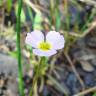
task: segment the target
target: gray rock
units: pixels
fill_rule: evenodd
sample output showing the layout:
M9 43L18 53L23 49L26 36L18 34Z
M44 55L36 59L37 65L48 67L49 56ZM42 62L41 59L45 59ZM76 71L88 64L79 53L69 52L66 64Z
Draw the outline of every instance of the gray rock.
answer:
M18 67L17 62L17 60L16 59L9 56L8 55L0 54L0 73L5 72L3 73L9 74L11 71L12 75L17 76Z
M94 38L89 38L87 42L87 45L90 47L96 48L96 37L92 37Z

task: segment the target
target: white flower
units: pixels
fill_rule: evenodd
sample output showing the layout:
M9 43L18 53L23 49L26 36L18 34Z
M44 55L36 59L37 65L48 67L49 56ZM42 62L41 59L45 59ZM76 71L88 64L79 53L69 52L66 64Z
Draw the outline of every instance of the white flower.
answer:
M58 49L62 49L64 46L65 41L63 35L59 35L61 34L58 32L52 31L48 32L46 36L44 36L44 34L40 31L35 30L35 31L32 32L27 34L26 41L25 39L26 44L28 44L32 46L34 48L33 51L34 54L40 56L50 56L56 54Z

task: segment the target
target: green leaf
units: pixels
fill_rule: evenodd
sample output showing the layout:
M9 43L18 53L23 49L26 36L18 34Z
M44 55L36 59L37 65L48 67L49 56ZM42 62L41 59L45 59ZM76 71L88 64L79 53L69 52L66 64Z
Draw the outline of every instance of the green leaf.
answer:
M28 6L27 7L28 11L31 21L32 23L33 21L33 16L31 8Z
M37 13L34 20L33 28L34 30L39 29L37 30L42 30L42 23L43 19L42 21L42 15Z
M95 96L96 96L96 92L92 95Z
M2 6L3 2L3 0L0 0L0 6Z
M8 12L10 12L12 7L12 0L7 0L7 8Z
M24 10L22 8L21 13L21 23L25 23L26 22L26 18ZM15 11L17 17L18 9L18 4L16 4Z
M15 51L12 52L11 50L10 52L7 53L12 57L17 59L17 52Z

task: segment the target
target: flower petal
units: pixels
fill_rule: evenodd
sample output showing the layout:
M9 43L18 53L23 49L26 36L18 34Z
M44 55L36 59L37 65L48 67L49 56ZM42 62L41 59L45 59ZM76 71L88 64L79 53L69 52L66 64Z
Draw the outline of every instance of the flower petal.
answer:
M46 35L46 41L52 44L54 50L55 49L62 49L64 46L65 41L63 35L59 35L61 34L59 32L51 31Z
M26 44L28 44L35 48L37 48L38 43L42 42L43 40L44 42L44 36L42 32L37 30L36 30L32 32L27 34L26 41L25 39Z
M48 57L57 53L57 51L55 50L51 50L45 51L38 49L33 49L33 53L36 55L41 56L48 56Z

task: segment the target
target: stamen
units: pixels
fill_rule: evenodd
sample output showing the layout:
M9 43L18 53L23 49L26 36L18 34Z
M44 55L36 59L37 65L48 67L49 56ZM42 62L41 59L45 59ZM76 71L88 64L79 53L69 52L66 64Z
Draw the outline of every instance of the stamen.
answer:
M51 44L50 44L47 42L41 42L40 44L39 42L38 48L44 51L47 51L51 49Z

